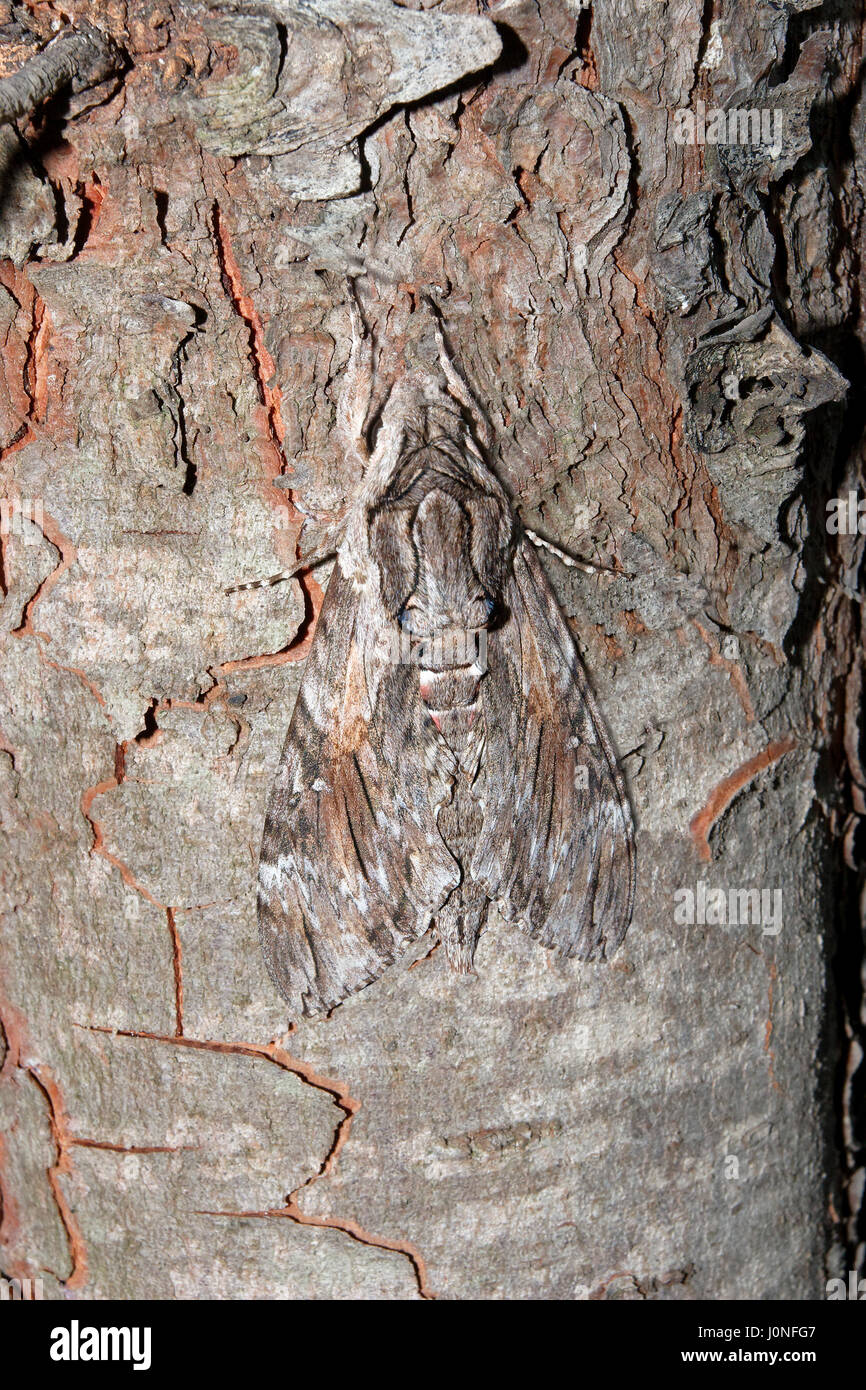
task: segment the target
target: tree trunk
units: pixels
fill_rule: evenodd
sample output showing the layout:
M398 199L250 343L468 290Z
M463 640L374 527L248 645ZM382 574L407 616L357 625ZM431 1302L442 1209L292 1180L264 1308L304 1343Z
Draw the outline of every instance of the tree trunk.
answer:
M69 6L117 45L119 68L1 128L3 648L0 700L3 868L0 1269L7 1278L41 1277L46 1296L329 1298L823 1298L826 1278L851 1264L862 1180L860 959L852 860L865 786L858 745L860 607L853 598L863 539L826 504L857 487L861 371L857 278L863 171L851 151L862 37L855 4L576 0L314 1L201 5L189 0L96 0ZM312 554L360 481L337 445L333 412L350 345L346 277L353 276L377 349L377 398L426 347L424 293L437 297L453 354L493 421L495 466L526 523L568 550L617 572L589 576L544 559L619 750L638 824L638 903L626 942L610 963L576 964L495 923L482 937L475 976L455 977L430 943L319 1023L287 1019L258 951L254 880L264 812L321 600L326 571L239 595L223 591ZM51 5L32 1L29 28L2 12L3 74L15 71L53 35Z

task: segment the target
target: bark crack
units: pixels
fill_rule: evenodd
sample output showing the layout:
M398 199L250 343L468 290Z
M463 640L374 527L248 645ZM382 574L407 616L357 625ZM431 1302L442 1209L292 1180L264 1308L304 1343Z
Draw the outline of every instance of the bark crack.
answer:
M712 853L708 838L712 828L740 791L759 774L797 746L797 739L792 735L770 742L762 751L747 760L718 783L711 793L705 805L691 820L689 829L702 862L711 862Z
M58 522L43 509L38 524L46 540L58 551L60 558L54 569L47 575L24 605L21 624L13 630L12 635L18 637L29 635L45 641L51 641L50 634L38 631L33 625L33 611L37 603L47 596L77 559L77 546L61 531Z
M275 488L275 479L292 471L285 450L285 426L282 416L282 391L276 380L275 363L265 343L263 323L253 300L245 288L232 244L225 216L219 202L214 200L212 212L213 239L223 285L234 311L247 328L250 360L257 385L260 401L265 413L266 433L269 450L277 463L267 471L267 495L273 502L275 493L280 507L288 505L300 527L304 518L296 506L294 490L288 488ZM305 612L301 625L284 652L227 663L218 669L225 672L240 669L254 669L256 665L282 664L282 661L299 659L308 649L323 595L308 569L301 569L295 576L304 598ZM295 558L300 560L299 530L295 545Z
M0 1083L7 1083L14 1072L20 1072L33 1084L43 1098L56 1157L46 1170L47 1180L69 1250L70 1272L65 1279L58 1275L58 1280L68 1290L77 1291L87 1283L88 1265L86 1242L78 1220L63 1190L61 1179L72 1175L73 1167L70 1151L73 1142L62 1092L50 1069L41 1064L24 1060L24 1028L16 1012L6 1000L0 1003L0 1030L6 1042L6 1052L0 1072ZM9 1238L15 1229L14 1208L0 1170L0 1223L4 1240Z
M301 1226L324 1228L339 1231L361 1244L403 1255L411 1264L421 1298L434 1299L423 1258L412 1242L396 1240L372 1233L350 1218L313 1216L303 1212L297 1204L301 1193L332 1172L338 1157L349 1138L352 1123L361 1106L344 1083L321 1075L308 1063L292 1055L275 1039L265 1045L248 1042L205 1040L180 1035L170 1036L135 1030L128 1030L78 1024L89 1031L121 1037L144 1039L163 1044L264 1060L288 1072L313 1089L328 1094L343 1113L335 1128L332 1144L319 1169L289 1194L283 1207L263 1210L200 1210L197 1214L229 1218L277 1218L290 1220Z
M124 883L158 910L165 912L171 943L174 989L175 1029L177 1037L183 1037L183 1011L184 991L182 961L182 947L175 916L176 909L170 905L163 903L136 879L129 866L105 846L102 826L90 810L96 797L117 789L125 779L125 758L127 745L125 741L116 745L114 770L112 775L85 790L80 799L81 812L91 829L92 839L90 853L105 858L119 873ZM146 738L154 736L148 732ZM138 741L143 741L140 735Z

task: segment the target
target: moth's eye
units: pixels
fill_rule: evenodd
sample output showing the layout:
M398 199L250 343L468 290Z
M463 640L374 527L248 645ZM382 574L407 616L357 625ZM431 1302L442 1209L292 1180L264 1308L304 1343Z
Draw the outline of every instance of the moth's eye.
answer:
M492 617L497 607L496 600L486 593L479 596L479 600L484 606L486 618L489 621Z
M397 615L397 622L401 629L406 630L411 630L412 623L411 610L407 603L400 610Z

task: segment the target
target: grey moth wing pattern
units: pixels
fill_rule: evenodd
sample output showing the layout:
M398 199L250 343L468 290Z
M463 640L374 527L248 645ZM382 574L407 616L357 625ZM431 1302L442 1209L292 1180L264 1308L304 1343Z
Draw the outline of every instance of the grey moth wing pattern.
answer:
M293 1015L319 1016L376 979L433 925L454 971L468 972L491 906L542 945L587 960L616 950L631 920L635 882L634 833L627 792L571 635L532 545L475 437L484 429L479 409L439 343L442 373L408 372L388 396L369 458L363 429L371 375L357 316L353 317L353 352L340 409L341 430L365 473L347 516L267 811L259 869L259 926L265 962Z
M533 546L525 538L518 547L505 591L509 617L496 644L490 643L487 702L489 717L499 730L510 774L507 798L491 803L470 869L502 913L544 946L587 960L616 951L631 921L635 886L634 832L627 794L609 738L569 631ZM517 720L508 714L520 710Z
M263 954L272 978L294 1013L312 1015L325 1012L375 979L421 934L459 880L459 871L438 834L429 801L423 761L416 758L423 734L417 673L388 661L387 654L365 643L364 603L341 571L339 558L329 581L268 808L259 866L259 927Z

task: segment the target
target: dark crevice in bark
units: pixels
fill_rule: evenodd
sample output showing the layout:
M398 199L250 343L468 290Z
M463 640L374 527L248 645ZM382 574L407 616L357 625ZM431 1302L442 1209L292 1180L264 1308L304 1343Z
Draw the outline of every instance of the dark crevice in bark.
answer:
M167 234L166 221L169 197L166 190L155 188L154 195L157 223L159 230L162 244L166 249L170 249Z
M579 83L594 91L598 86L599 80L597 62L592 43L593 7L590 5L579 13L575 37L575 50L583 65L581 73L575 78Z

